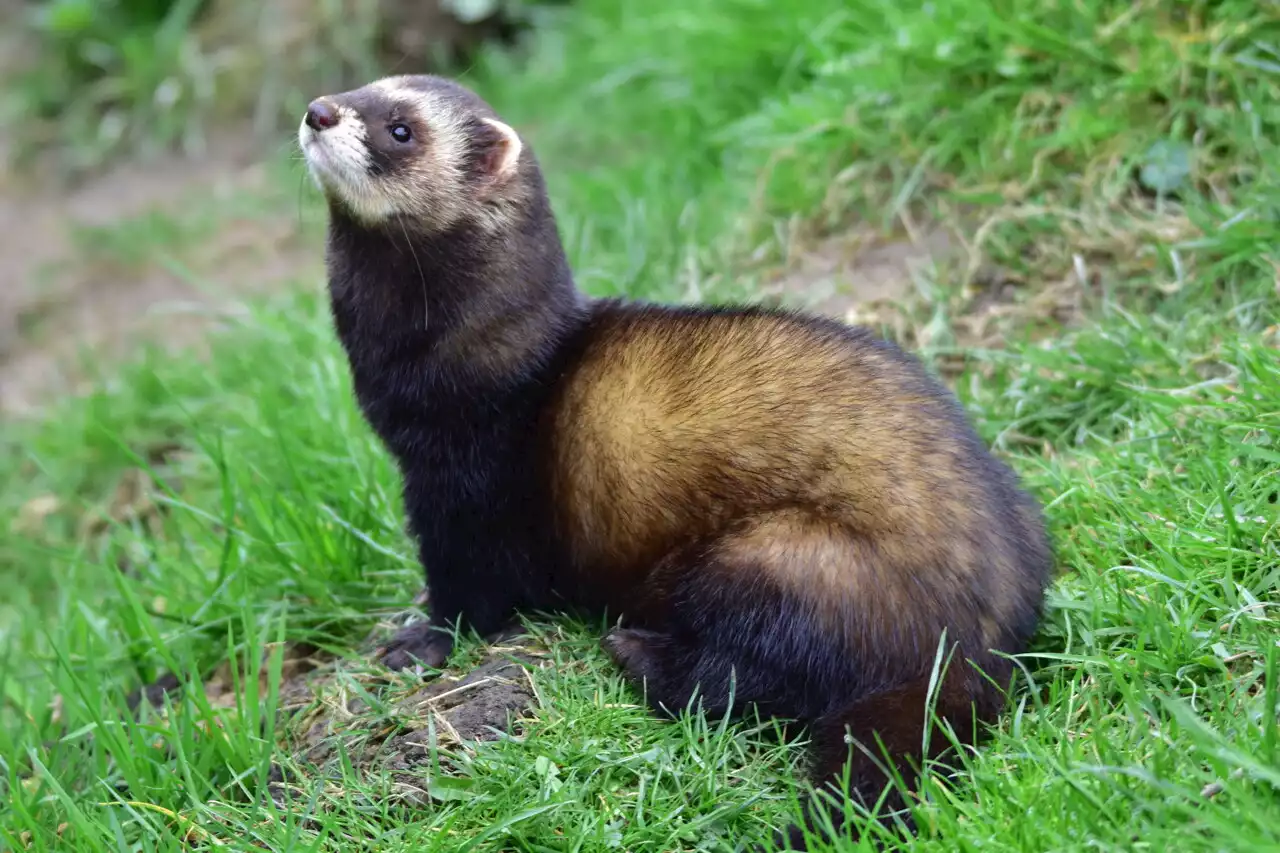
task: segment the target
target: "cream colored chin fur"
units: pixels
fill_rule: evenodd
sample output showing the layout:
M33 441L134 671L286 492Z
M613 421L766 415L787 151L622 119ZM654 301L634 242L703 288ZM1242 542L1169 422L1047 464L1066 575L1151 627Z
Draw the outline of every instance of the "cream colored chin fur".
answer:
M336 109L340 118L336 125L321 132L314 131L303 121L299 128L299 141L313 179L320 189L338 194L359 218L372 222L384 220L398 212L393 202L368 175L370 159L366 145L366 131L364 123L354 111L341 106Z

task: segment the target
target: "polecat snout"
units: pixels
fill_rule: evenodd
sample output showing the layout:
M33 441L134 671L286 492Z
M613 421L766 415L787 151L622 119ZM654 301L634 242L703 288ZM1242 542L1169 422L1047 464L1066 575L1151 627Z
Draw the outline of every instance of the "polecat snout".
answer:
M910 355L866 330L794 312L753 307L674 307L587 299L575 288L534 153L479 97L453 81L405 75L315 100L299 130L300 144L331 211L327 255L332 311L362 410L402 471L408 521L426 573L431 619L401 631L381 654L391 668L444 663L455 624L487 636L506 626L518 609L563 609L622 618L604 645L655 706L679 713L696 690L707 712L724 714L730 701L810 724L815 778L827 782L849 765L853 794L873 804L887 780L874 761L845 741L846 730L878 756L877 735L907 778L920 753L932 670L945 632L946 675L937 686L935 711L964 739L999 713L1013 667L1002 655L1021 651L1036 628L1053 557L1038 507L979 439L953 397ZM804 850L798 826L782 838Z

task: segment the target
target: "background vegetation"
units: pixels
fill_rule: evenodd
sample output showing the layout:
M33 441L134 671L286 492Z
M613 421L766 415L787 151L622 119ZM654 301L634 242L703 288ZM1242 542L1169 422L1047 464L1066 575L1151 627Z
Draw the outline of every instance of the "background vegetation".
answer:
M994 743L934 773L917 810L919 850L1266 850L1280 848L1280 756L1277 752L1280 435L1280 9L1272 2L941 0L915 6L886 0L577 1L560 7L520 6L520 27L492 27L439 65L463 76L531 139L545 166L580 283L589 291L666 299L807 298L819 282L800 272L851 247L927 245L934 231L950 236L888 303L839 302L919 352L952 383L980 427L1047 506L1061 563L1045 625ZM299 267L294 281L223 322L204 353L144 349L91 390L0 427L0 800L0 846L18 850L716 850L786 819L798 750L759 726L653 719L600 656L596 626L532 621L531 708L514 734L481 744L459 742L407 682L384 685L358 655L418 589L418 572L401 531L395 472L357 415L314 267ZM117 261L196 265L200 247L227 223L295 218L310 254L318 250L322 212L290 156L286 129L309 95L430 58L380 41L396 8L209 2L202 4L34 4L36 44L11 105L34 144L77 170L214 127L263 134L271 178L250 198L206 198L167 218L120 218L88 241ZM192 682L159 713L134 714L124 696L170 671ZM306 32L288 51L276 16ZM486 653L473 638L455 671ZM309 665L319 686L296 693ZM238 46L224 65L212 43ZM852 261L827 277L855 280Z
M476 46L485 41L505 42L527 24L534 9L523 0L275 0L258 4L229 0L43 0L28 4L12 24L22 30L26 56L16 72L12 110L21 120L19 155L30 156L53 146L59 165L79 175L125 152L178 146L195 154L227 124L236 133L252 132L261 140L282 129L294 112L284 110L316 90L331 91L357 84L382 68L405 62L443 69L467 62Z

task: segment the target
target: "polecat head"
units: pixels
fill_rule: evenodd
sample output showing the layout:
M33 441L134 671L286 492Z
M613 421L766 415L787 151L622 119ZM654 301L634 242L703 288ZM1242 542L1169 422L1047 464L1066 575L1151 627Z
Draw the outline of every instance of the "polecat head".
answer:
M457 83L427 74L385 78L348 92L320 97L311 103L299 129L299 142L311 174L332 205L341 208L365 226L377 226L394 219L412 222L427 230L442 230L468 218L482 225L501 222L504 210L521 198L520 166L524 147L516 131L500 120L483 100Z

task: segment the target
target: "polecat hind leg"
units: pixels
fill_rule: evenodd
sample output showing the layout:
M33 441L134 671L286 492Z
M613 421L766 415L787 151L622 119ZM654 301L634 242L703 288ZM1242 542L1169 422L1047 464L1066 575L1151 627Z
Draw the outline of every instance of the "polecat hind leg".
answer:
M718 717L731 710L735 717L750 702L764 714L813 718L824 709L832 685L823 679L843 673L849 662L847 655L833 656L834 639L822 631L806 602L780 587L770 572L755 559L735 553L737 540L734 533L694 544L670 554L652 571L642 601L623 615L628 627L614 629L601 644L657 712L673 715L683 712L695 696L704 713ZM834 666L836 671L816 673L808 660L817 657Z
M633 627L614 629L602 644L657 711L679 715L696 695L705 714L718 716L754 705L763 715L793 719L811 728L811 777L815 784L838 783L848 768L850 794L873 807L891 781L878 766L885 763L876 741L883 742L908 785L914 780L904 760L917 762L927 721L930 674L940 632L929 629L927 589L916 602L889 602L877 592L876 580L903 566L865 564L888 550L872 548L841 527L789 511L747 521L720 537L674 552L655 569ZM978 675L953 656L932 710L950 722L961 739L972 728L972 696L983 694ZM800 826L789 827L775 839L780 849L805 850ZM812 833L821 834L814 809L816 802L807 806L805 823ZM875 759L845 740L845 730L873 752ZM888 797L879 812L901 807L901 798ZM845 834L840 814L831 815L838 834ZM931 746L947 741L940 731L933 733Z
M676 715L684 711L693 697L696 687L702 702L702 710L713 717L721 715L729 708L729 693L724 690L714 690L709 695L704 692L696 679L688 676L688 670L721 671L729 664L712 651L685 643L672 634L641 629L617 628L604 637L603 646L615 663L619 665L633 685L645 692L651 706L660 713Z

